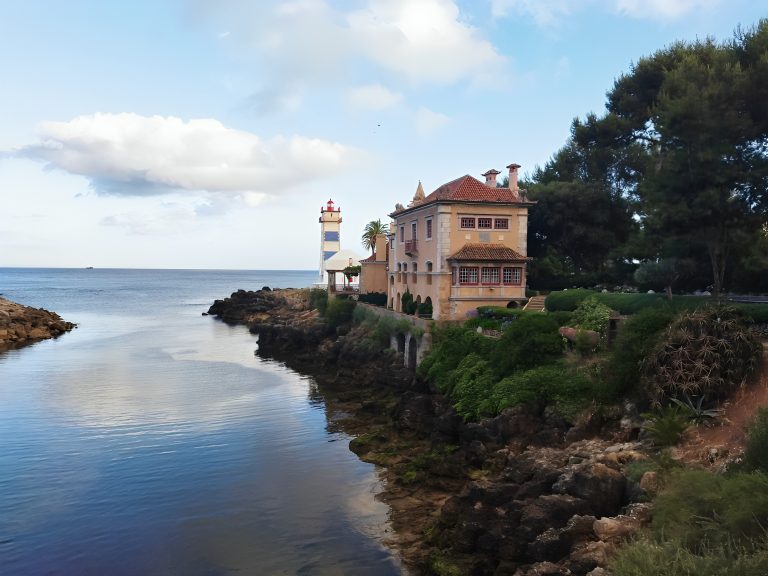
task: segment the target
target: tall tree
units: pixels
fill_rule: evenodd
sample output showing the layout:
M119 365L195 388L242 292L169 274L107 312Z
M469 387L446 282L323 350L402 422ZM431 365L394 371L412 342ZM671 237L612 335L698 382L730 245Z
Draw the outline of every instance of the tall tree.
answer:
M380 219L377 219L366 224L361 240L364 247L371 250L372 254L374 253L376 244L376 236L382 234L388 234L388 224L382 223Z

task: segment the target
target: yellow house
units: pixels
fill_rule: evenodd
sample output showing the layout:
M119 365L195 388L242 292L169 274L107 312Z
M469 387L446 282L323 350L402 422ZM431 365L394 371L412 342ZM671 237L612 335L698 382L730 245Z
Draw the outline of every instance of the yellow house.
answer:
M372 255L364 259L360 259L361 270L359 286L360 285L360 294L373 293L387 293L387 277L389 250L388 238L386 234L380 234L375 237L374 251Z
M388 291L388 306L402 312L403 295L408 291L416 303L431 306L433 318L438 320L461 319L471 310L483 305L517 307L525 302L528 207L533 204L518 186L518 164L510 164L508 187L497 187L497 170L489 170L484 175L485 183L467 175L442 185L426 197L420 182L412 202L406 208L399 204L391 215Z

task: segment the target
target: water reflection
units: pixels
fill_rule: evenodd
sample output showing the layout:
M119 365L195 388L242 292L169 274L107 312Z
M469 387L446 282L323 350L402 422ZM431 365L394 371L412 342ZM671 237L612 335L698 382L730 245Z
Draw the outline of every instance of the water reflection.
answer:
M327 431L324 407L311 381L278 364L254 357L254 337L247 332L179 308L142 315L77 312L78 330L64 338L0 355L0 567L7 574L294 574L398 574L401 568L382 544L388 509L375 499L380 480L372 466L360 462L347 448L349 437Z

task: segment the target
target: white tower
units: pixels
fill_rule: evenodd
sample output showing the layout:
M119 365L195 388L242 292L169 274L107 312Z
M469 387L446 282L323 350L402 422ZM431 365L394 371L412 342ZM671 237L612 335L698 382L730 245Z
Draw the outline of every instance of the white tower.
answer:
M321 282L326 282L327 278L325 266L325 262L340 250L340 227L342 220L340 212L340 208L334 208L334 203L330 198L325 207L321 207L320 211L321 215L319 219L321 226L320 251L320 261L319 274Z

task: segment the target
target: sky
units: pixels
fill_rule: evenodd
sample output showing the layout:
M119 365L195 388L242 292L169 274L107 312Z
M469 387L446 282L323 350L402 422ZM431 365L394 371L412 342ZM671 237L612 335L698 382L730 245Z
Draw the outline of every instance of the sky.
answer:
M572 118L603 112L606 92L639 59L678 40L729 39L737 27L749 27L768 14L768 0L197 0L0 0L0 267L86 267L241 269L315 269L319 263L319 209L331 197L342 212L342 247L366 255L359 238L367 221L387 218L397 202L407 204L421 180L427 193L455 178L518 163L524 176L543 164L566 142Z

